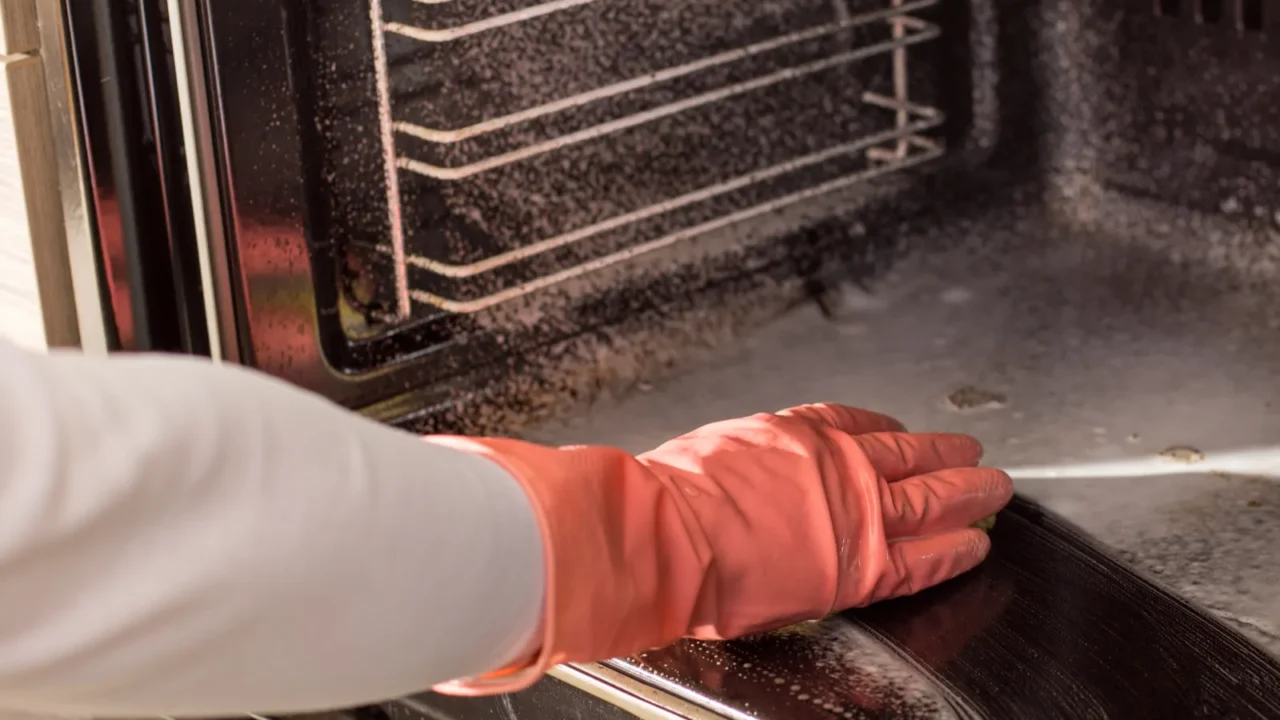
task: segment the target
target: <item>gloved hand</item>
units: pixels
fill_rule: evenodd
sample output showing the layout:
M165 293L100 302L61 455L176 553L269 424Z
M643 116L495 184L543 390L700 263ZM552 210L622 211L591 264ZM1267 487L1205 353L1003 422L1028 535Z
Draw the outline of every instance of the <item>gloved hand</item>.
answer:
M986 533L968 526L1002 508L1012 497L1012 481L1000 470L976 467L983 450L967 435L909 434L891 417L824 403L707 425L637 457L606 447L549 448L515 440L432 437L427 440L483 455L503 466L522 483L537 512L543 536L547 580L541 649L527 666L435 688L449 694L476 695L523 690L555 664L623 656L674 642L682 636L719 640L774 628L927 588L976 566L990 550Z

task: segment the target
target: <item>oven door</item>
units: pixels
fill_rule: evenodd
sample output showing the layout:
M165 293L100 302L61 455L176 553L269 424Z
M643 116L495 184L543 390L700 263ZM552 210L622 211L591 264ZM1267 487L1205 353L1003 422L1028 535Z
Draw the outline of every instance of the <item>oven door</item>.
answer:
M725 307L728 293L784 294L834 256L849 260L881 249L868 229L875 207L905 211L904 191L925 187L915 169L938 162L948 139L937 98L968 90L935 81L959 43L940 43L939 16L966 12L959 2L940 8L936 0L863 0L832 5L797 2L725 11L722 3L693 2L622 6L603 0L497 0L479 3L367 0L361 3L284 0L232 3L173 0L168 7L197 243L216 355L265 370L374 416L424 429L491 430L512 418L474 409L524 407L579 394L614 343L671 338L652 329L700 307Z

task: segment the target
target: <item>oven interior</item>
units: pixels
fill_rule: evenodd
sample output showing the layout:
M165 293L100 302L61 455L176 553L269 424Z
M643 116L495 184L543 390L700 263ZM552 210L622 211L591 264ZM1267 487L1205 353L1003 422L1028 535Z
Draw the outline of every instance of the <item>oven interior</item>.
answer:
M909 267L945 253L988 254L986 273L1012 280L1058 261L1111 265L1113 278L1071 280L1075 295L1054 303L1082 311L1108 287L1157 285L1131 299L1151 306L1162 293L1197 309L1226 301L1265 306L1280 211L1276 196L1277 6L1270 0L1127 0L1109 3L993 0L782 0L731 8L695 0L622 5L612 0L371 0L361 3L259 2L236 8L195 0L129 0L114 11L68 1L67 23L115 347L210 353L210 345L236 344L236 358L412 429L515 430L651 382L803 304L814 305L836 324L884 304L879 288ZM209 159L192 156L191 135L207 135Z
M295 8L288 29L307 50L294 59L319 331L327 363L346 378L397 376L400 381L350 394L348 403L415 430L512 431L648 384L752 337L758 326L809 302L845 331L883 312L895 276L919 283L958 273L955 301L970 281L1062 285L1039 299L1007 294L1000 304L1021 308L1020 344L1070 318L1061 338L1106 334L1113 302L1168 322L1231 304L1239 327L1269 328L1267 296L1280 226L1277 49L1280 7L1262 0L1130 0L1126 2L855 0L767 2L726 12L722 3L498 0L476 4L385 0ZM223 130L247 146L263 119L250 114ZM212 37L232 49L240 29L211 16ZM270 172L234 178L262 195L272 192ZM983 373L993 377L1030 350L1014 349Z

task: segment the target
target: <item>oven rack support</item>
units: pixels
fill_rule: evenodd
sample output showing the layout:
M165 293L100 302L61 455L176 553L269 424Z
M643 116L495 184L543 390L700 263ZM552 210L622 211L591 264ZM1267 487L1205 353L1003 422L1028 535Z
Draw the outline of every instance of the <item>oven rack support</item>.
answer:
M424 29L384 21L382 0L370 0L382 140L392 234L379 250L391 256L395 274L396 311L392 321L409 320L415 303L457 314L474 313L732 225L777 212L789 206L933 160L945 152L940 142L924 135L945 121L940 109L911 102L907 67L909 47L939 37L939 26L909 14L936 5L941 0L889 0L891 6L797 31L454 129L433 128L394 116L385 39L388 33L438 43L499 28L601 0L556 0L447 29ZM599 139L697 108L829 69L888 54L893 68L893 95L864 92L862 101L869 111L890 113L889 129L767 167L468 264L452 264L406 252L400 201L400 172L411 172L444 182L462 180L574 145ZM611 120L455 167L437 166L400 153L395 139L400 135L439 145L453 144L610 98L854 28L885 22L892 31L888 40L867 44ZM446 297L411 287L409 268L455 279L471 278L570 245L801 170L861 153L867 163L863 169L723 215L480 297L464 299ZM426 6L451 0L413 0Z
M400 321L408 319L413 311L410 298L399 180L398 174L394 123L392 113L389 71L386 43L386 24L382 0L369 0L376 93L378 102L379 134L383 158L384 179L389 220L389 237L394 269L395 307L393 320Z

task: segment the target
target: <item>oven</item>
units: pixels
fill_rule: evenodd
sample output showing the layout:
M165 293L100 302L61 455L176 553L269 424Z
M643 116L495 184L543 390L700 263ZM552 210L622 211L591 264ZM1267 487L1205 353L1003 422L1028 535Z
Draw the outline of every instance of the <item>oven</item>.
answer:
M1010 437L999 458L1042 459L1017 447L1033 421L1084 433L1085 459L1194 435L1194 413L1142 420L1148 432L1109 430L1131 407L1153 407L1152 373L1126 375L1129 359L1189 351L1202 365L1160 366L1195 407L1241 409L1277 394L1263 374L1276 332L1274 287L1280 230L1280 4L1269 0L635 0L118 0L0 0L7 80L0 150L22 181L3 243L11 308L0 328L35 345L201 354L268 372L385 422L418 432L516 433L555 439L547 423L620 398L656 397L654 386L708 362L752 365L760 398L826 391L858 367L887 363L858 382L861 393L892 405L919 387L965 429ZM1087 579L1126 567L1032 502L1021 499L997 533L1042 540L1059 556L1015 549L977 581L864 617L859 626L721 646L689 644L628 661L567 668L523 695L474 702L428 696L359 711L409 720L447 717L916 717L1061 710L982 695L982 663L1011 662L997 642L943 652L932 642L937 624L975 624L1014 595L1030 607L1110 607L1125 600ZM1236 663L1272 679L1274 661L1161 589L1138 583L1159 598L1155 616L1187 630L1160 647L1170 658L1213 636L1223 667ZM1020 485L1125 553L1144 542L1099 526L1099 495ZM1083 653L1132 632L1102 624L1077 636L1029 614L1002 626L1055 635L1063 644L1026 652ZM680 417L748 409L744 388L712 373L665 396L708 397ZM963 376L944 349L962 346L982 357L948 393L893 363ZM1064 391L1049 379L1074 372L1128 378L1122 389ZM1261 403L1230 442L1263 442L1278 422ZM1110 708L1135 712L1168 688L1133 680ZM1079 557L1070 589L1028 571ZM643 445L673 428L656 420L627 437ZM1219 695L1173 695L1167 701L1220 709ZM1237 381L1200 383L1211 365ZM643 400L617 422L660 410ZM773 357L750 343L771 342L793 354ZM878 360L857 348L887 342ZM1026 682L1052 683L1052 665ZM1236 683L1232 698L1257 698Z

